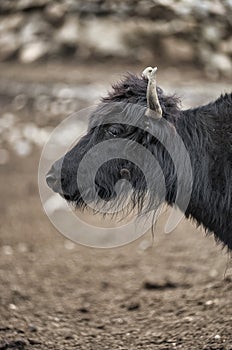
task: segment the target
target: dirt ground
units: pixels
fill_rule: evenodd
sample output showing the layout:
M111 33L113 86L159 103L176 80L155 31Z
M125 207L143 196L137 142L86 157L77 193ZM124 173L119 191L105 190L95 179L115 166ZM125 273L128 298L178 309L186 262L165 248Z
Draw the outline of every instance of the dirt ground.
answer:
M59 235L46 216L41 205L37 185L37 173L40 150L34 148L33 153L23 158L12 154L9 162L0 166L0 231L0 349L38 349L42 350L49 349L61 350L78 349L88 350L117 349L133 350L140 349L170 350L174 349L193 350L232 350L232 264L229 255L219 246L215 244L213 237L206 237L203 231L195 228L190 222L182 222L172 234L166 236L163 232L164 218L159 220L153 244L150 233L129 245L114 249L93 249L76 245ZM10 74L7 66L2 76L16 79Z

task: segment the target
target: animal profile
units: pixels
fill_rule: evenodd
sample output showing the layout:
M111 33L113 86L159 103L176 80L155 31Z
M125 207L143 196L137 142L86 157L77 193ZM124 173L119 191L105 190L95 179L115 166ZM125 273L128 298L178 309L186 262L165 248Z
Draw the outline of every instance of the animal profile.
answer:
M171 206L176 205L182 210L187 218L194 219L198 225L202 225L208 233L213 233L217 241L222 242L224 246L232 250L232 93L223 94L215 101L199 107L184 110L180 108L179 99L174 95L167 95L161 88L156 85L156 68L147 67L141 76L127 74L124 79L115 84L111 92L101 100L90 118L87 133L79 140L77 144L60 159L54 163L46 178L48 184L54 191L59 193L68 201L73 203L79 210L84 210L90 201L109 203L125 203L129 195L133 207L138 209L138 213L142 214L152 210L156 211L161 203L166 202ZM77 180L78 171L81 179L88 185L83 187ZM86 157L92 150L92 154L88 162L84 163ZM188 158L191 166L188 173L186 166ZM100 165L95 173L91 170L97 165ZM180 149L184 145L185 153ZM95 178L88 182L88 177ZM188 196L188 204L184 202ZM129 187L124 183L130 183Z

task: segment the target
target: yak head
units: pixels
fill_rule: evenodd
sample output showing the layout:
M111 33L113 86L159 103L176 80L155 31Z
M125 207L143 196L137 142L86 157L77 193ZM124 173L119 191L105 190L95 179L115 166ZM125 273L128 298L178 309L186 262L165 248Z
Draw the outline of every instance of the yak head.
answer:
M98 205L111 203L118 208L130 198L133 207L137 206L139 210L145 207L145 200L149 208L157 203L156 198L160 201L165 199L170 191L163 192L163 188L160 184L168 185L170 174L175 174L171 169L170 160L162 141L167 137L171 143L174 133L173 120L179 115L178 100L172 96L166 96L160 88L156 86L156 68L149 67L145 69L141 77L130 74L114 86L112 92L102 100L90 117L87 133L80 139L78 143L61 158L54 163L47 175L46 180L49 187L80 209L86 208L91 202Z

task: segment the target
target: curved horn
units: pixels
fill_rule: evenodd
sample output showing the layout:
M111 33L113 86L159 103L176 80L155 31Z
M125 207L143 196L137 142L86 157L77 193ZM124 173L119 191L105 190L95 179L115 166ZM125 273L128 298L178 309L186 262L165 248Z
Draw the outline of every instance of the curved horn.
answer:
M142 76L148 79L147 92L147 109L145 115L149 117L151 117L155 119L161 119L162 117L162 110L159 101L157 93L156 84L156 75L157 67L153 68L152 67L148 67L143 71Z

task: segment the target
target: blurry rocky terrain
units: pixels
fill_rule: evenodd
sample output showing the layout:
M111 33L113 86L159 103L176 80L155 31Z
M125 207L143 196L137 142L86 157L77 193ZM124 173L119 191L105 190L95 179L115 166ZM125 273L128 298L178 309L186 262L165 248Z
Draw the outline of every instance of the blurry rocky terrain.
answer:
M135 62L155 62L159 64L165 62L170 65L187 64L193 64L203 68L207 75L214 78L221 76L230 76L232 71L232 0L193 0L140 0L117 1L107 0L26 0L1 0L0 5L0 61L13 60L27 64L43 60L62 60L67 58L77 61L114 59L118 61Z

